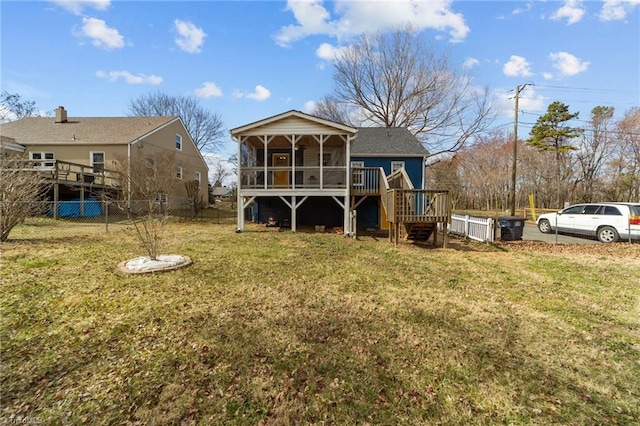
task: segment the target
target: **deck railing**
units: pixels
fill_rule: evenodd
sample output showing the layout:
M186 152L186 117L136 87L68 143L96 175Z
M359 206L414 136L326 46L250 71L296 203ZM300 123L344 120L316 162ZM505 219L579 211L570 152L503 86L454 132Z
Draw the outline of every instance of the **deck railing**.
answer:
M380 176L384 176L384 172L382 168L376 167L359 167L351 169L351 190L353 195L376 195L380 194L380 183L381 181Z
M34 160L12 159L3 165L4 168L20 170L31 170L39 172L46 179L55 183L72 183L84 185L97 185L115 187L119 187L122 178L118 172L100 167L81 164L58 160Z
M389 217L389 220L393 222L415 223L426 222L449 222L451 211L448 191L444 190L396 189L391 191L393 192L394 207L393 211L394 215Z

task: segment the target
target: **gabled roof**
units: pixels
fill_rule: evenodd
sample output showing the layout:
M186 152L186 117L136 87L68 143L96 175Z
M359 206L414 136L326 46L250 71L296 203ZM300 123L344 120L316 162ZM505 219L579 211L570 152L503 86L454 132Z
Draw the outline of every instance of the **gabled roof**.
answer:
M230 134L234 137L238 135L281 122L293 119L299 119L328 128L340 131L342 133L355 134L356 130L355 128L308 114L295 110L291 110L286 112L235 128L230 130Z
M397 127L362 127L357 129L358 131L357 135L351 146L351 155L354 156L420 156L420 157L428 155L427 150L407 128Z
M24 145L51 145L120 144L129 144L146 135L181 118L175 116L166 116L162 117L69 117L66 123L55 123L54 117L30 117L0 125L0 135L13 138L18 143Z

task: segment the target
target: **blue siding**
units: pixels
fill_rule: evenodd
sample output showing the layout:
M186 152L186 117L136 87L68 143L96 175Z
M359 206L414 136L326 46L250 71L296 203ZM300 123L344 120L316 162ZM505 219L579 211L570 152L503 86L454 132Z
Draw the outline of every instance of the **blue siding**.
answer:
M404 161L405 165L405 169L415 189L423 189L423 172L424 170L422 157L360 157L351 157L351 161L363 161L365 167L382 167L388 176L391 172L391 161Z

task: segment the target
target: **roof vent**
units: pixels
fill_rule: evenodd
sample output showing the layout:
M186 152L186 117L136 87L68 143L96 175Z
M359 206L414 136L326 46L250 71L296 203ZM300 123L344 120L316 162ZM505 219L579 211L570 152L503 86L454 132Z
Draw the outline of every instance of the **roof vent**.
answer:
M67 112L62 105L55 109L55 123L66 123L67 121Z

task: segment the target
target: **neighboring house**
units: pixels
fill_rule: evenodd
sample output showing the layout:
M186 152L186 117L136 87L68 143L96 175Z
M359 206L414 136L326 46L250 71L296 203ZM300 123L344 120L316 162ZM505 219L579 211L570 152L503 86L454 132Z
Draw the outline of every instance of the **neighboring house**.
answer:
M238 143L238 229L243 230L246 219L265 224L271 219L290 224L293 231L302 226L322 226L330 228L341 228L345 234L355 234L356 229L377 228L390 229L396 242L400 235L410 236L415 233L428 237L440 222L445 227L450 215L449 198L447 191L431 191L424 189L424 167L427 151L406 128L355 128L293 110L233 129L230 136ZM244 217L251 206L252 218Z
M67 111L62 107L57 107L55 117L32 117L0 124L0 133L2 140L22 148L33 166L42 171L49 173L53 186L51 197L54 201L62 201L80 197L93 196L102 192L120 191L125 195L127 190L116 171L125 169L138 159L148 158L160 153L173 154L176 182L172 193L162 194L169 198L186 198L185 181L194 180L199 182L199 194L206 204L208 185L208 168L180 117L67 117Z

